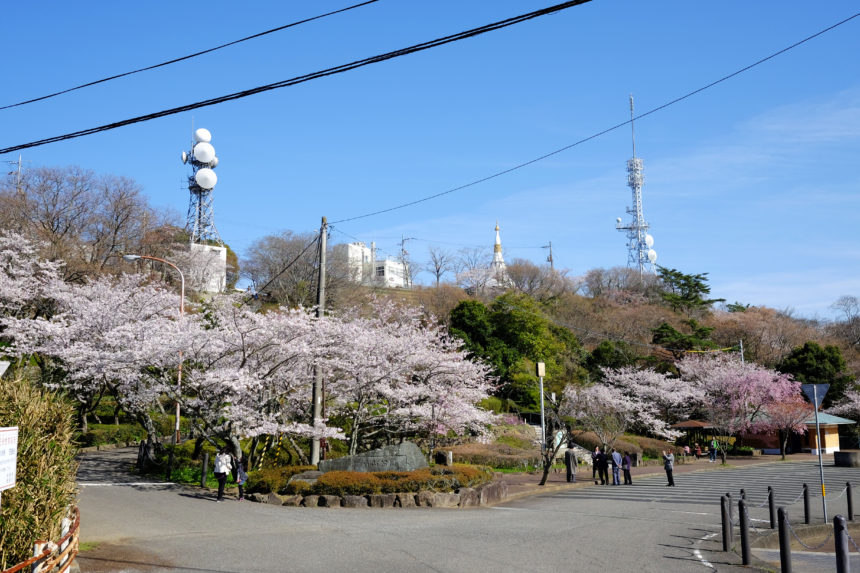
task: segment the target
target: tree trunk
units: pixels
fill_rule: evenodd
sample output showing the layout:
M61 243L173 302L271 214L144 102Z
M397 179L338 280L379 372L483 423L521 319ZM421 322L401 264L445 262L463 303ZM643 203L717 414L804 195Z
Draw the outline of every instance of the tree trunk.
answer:
M287 437L289 442L295 450L301 461L302 465L310 465L310 461L301 449L295 442L292 437L288 435Z
M194 447L191 458L194 460L198 460L202 451L203 445L205 441L203 437L196 438Z
M85 435L88 431L88 419L86 407L82 404L80 409L81 425L81 432Z

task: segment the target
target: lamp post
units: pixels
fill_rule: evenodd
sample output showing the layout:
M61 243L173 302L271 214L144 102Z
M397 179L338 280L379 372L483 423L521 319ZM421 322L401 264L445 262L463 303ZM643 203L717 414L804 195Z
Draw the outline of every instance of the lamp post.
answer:
M164 259L152 256L145 255L125 254L122 258L127 261L132 262L142 259L152 260L163 263L171 267L177 271L181 280L180 317L184 315L185 282L184 275L180 269L174 264ZM174 444L180 443L180 408L179 395L181 389L182 373L182 352L180 351L179 357L180 357L177 376L177 394L175 416L175 429L173 438Z

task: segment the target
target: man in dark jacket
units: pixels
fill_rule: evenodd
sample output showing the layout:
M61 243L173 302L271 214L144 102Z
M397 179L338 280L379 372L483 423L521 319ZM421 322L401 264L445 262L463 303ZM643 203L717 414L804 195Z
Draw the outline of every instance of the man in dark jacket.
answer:
M608 485L609 481L608 472L608 466L609 464L607 456L597 448L597 456L596 462L601 485Z

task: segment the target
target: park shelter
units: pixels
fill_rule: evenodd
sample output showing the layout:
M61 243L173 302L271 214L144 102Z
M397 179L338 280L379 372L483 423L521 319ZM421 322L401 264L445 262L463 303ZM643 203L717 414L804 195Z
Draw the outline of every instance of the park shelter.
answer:
M822 445L822 452L827 454L835 452L840 450L839 441L839 427L843 425L855 424L855 421L822 412L818 414ZM814 454L818 453L818 445L816 431L815 415L814 412L806 422L807 428L806 434L804 435L802 447L803 451L808 451Z

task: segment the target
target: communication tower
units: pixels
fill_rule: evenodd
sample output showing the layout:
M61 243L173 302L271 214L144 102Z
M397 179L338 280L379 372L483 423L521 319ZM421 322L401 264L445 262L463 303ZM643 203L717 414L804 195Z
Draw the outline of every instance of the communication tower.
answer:
M649 226L644 217L642 202L642 188L644 181L642 159L635 157L635 132L633 124L634 112L633 95L630 96L631 130L633 145L633 157L627 161L628 185L632 192L632 205L625 210L632 218L629 223L623 225L621 217L616 219L616 229L625 232L628 240L628 266L639 269L640 275L644 272L654 272L654 264L657 258L657 253L652 247L655 239L648 233Z
M211 142L211 134L207 129L199 128L194 131L191 150L187 152L183 151L181 157L183 163L190 163L192 167L192 175L188 177L188 187L190 195L186 226L192 244L198 243L215 244L220 246L224 244L219 235L214 222L214 213L212 201L212 192L217 181L217 176L213 170L219 162Z

